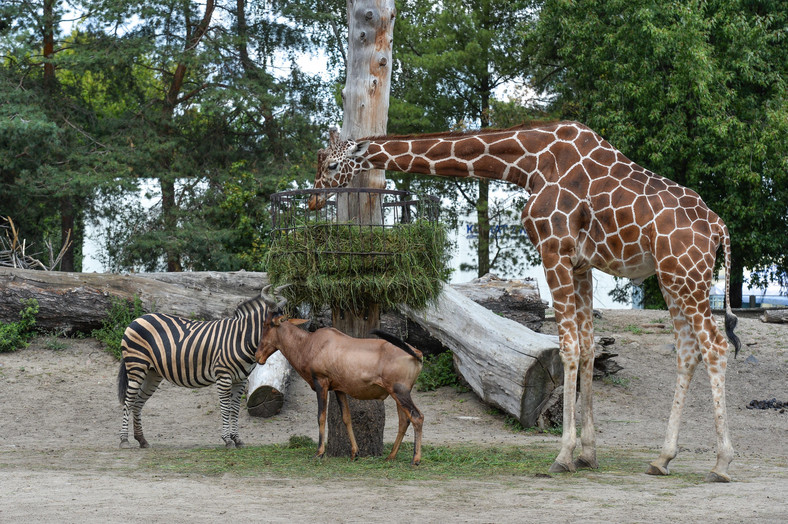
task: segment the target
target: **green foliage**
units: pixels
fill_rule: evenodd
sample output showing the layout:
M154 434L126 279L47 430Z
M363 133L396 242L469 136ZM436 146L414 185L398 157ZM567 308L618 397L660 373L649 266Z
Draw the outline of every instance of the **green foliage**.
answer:
M416 382L416 388L420 391L433 391L445 386L452 386L456 388L460 387L457 375L454 370L453 359L453 353L449 350L436 355L424 355L422 370Z
M419 309L436 297L449 276L447 235L443 227L420 220L410 224L380 227L311 222L274 237L268 252L267 268L273 285L292 284L283 292L292 304L307 303L318 309L324 306L350 311L362 311L372 304L379 304L382 309L391 309L402 303Z
M141 299L136 295L132 301L127 300L116 297L112 297L111 306L106 317L102 323L102 328L92 331L92 336L98 340L104 343L106 351L120 360L122 353L121 342L126 328L137 318L145 314L142 305Z
M524 0L447 0L438 3L406 0L397 4L398 14L392 51L398 66L393 70L389 128L390 132L403 134L475 129L481 127L506 127L532 119L539 112L524 99L509 104L498 100L503 86L518 83L529 74L529 56L525 48L517 43L522 40L521 34L536 12ZM519 276L526 263L538 258L525 235L499 235L490 226L519 224L519 212L524 206L524 191L511 184L486 180L431 177L414 177L395 173L388 176L402 189L418 186L421 192L428 187L448 196L444 210L455 228L461 216L468 215L478 234L469 240L477 255L460 270L475 271L479 277L491 270L502 276Z
M19 301L23 306L19 313L20 321L9 323L0 323L0 353L5 352L12 352L28 346L28 342L34 334L33 329L36 323L35 316L39 311L39 305L36 299L33 298L29 299L23 299Z
M682 2L654 2L650 0L573 1L549 0L543 3L534 39L528 42L540 66L538 87L555 92L553 108L564 118L580 120L594 129L630 158L651 170L696 190L727 224L732 238L732 282L741 284L743 268L765 268L774 264L783 271L788 269L788 235L777 235L773 232L788 230L788 113L788 51L785 34L788 12L783 1L750 2L742 0L693 0Z

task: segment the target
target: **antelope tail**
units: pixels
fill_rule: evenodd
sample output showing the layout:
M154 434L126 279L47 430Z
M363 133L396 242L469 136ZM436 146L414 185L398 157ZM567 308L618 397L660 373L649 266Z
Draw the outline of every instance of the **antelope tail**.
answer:
M409 354L415 358L420 362L422 362L422 357L415 353L411 347L407 343L400 339L384 331L378 329L374 329L370 333L375 335L384 340L402 349Z

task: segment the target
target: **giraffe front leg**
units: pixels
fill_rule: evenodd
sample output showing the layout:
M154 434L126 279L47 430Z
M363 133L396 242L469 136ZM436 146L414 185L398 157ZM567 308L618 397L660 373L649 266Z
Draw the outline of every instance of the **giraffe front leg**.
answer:
M577 389L577 381L580 350L573 281L571 269L565 265L558 264L551 269L545 268L548 283L551 289L556 318L558 324L561 348L560 353L564 368L563 415L562 448L549 470L552 473L572 472L576 471L573 455L576 444L576 431L575 408Z
M599 468L596 456L595 439L595 429L593 413L593 370L595 354L594 349L593 326L593 287L592 272L590 269L583 273L574 275L576 307L576 314L580 347L580 357L579 364L581 411L582 415L581 438L581 453L573 463L577 468L590 469L595 469Z

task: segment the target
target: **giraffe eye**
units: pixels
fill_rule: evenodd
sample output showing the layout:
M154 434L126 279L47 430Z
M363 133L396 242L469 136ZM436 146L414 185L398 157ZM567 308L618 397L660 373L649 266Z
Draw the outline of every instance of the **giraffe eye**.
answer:
M332 170L336 170L338 166L338 164L337 162L333 162L328 165L328 169L334 171Z

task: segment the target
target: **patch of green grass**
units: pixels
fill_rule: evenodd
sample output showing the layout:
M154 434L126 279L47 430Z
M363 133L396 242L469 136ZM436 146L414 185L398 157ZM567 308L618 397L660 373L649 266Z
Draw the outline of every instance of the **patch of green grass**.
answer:
M142 305L141 300L136 294L132 302L119 298L113 297L110 309L102 324L101 328L92 332L93 337L104 343L105 350L120 360L122 351L121 346L122 339L126 328L137 318L145 314Z
M636 335L639 335L644 333L644 329L639 326L632 324L628 324L624 329L629 332Z
M258 446L229 450L223 448L186 450L154 450L139 464L149 470L213 476L232 474L243 476L254 476L262 473L292 477L300 477L330 480L339 477L346 479L445 480L458 478L477 479L495 476L528 475L547 472L557 450L546 448L505 446L481 448L477 445L423 446L421 466L411 466L413 443L403 443L396 459L391 462L384 460L391 448L388 444L383 457L362 457L355 461L342 457L315 458L317 444L309 437L295 437L287 444Z
M602 382L608 385L619 386L617 387L628 388L631 379L609 375L602 378Z
M61 351L70 347L68 343L61 339L55 336L47 336L44 342L44 347L49 350L56 351Z
M12 352L27 347L30 339L34 336L35 316L39 311L39 304L35 298L19 300L23 308L19 311L20 321L10 323L0 322L0 353L7 352Z
M295 478L304 478L330 481L335 479L368 481L411 480L443 481L457 479L471 480L535 476L545 476L559 450L554 445L542 444L483 446L476 444L465 444L434 446L423 445L421 466L411 466L412 443L403 443L397 458L391 462L384 460L391 448L388 444L383 457L362 457L355 461L345 457L315 458L317 445L310 437L296 436L288 443L232 449L219 448L182 450L170 449L150 449L137 465L154 473L171 473L187 475L221 476L227 474L243 477L267 475ZM596 470L581 470L575 473L554 475L557 479L575 477L614 482L621 476L643 473L646 469L651 452L615 449L617 450L599 454L600 468ZM672 485L703 482L702 474L674 474L664 479Z

